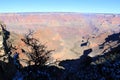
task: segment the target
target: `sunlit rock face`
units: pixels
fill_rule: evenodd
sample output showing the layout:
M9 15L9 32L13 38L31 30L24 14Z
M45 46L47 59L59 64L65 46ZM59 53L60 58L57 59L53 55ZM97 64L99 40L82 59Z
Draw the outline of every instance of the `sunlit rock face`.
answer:
M2 30L1 24L0 26L0 56L6 55L5 54L5 52L3 46L4 48L3 44L4 40L3 42Z
M22 58L23 56L23 55L20 50L21 48L25 48L25 45L20 39L24 33L27 33L29 29L31 29L35 31L34 37L38 39L43 43L47 43L46 44L48 47L48 49L55 49L55 52L53 52L52 57L54 57L54 59L61 59L59 60L68 59L73 59L78 58L83 54L84 50L86 50L92 48L92 52L88 55L91 56L93 56L92 57L100 54L104 51L105 47L104 49L99 49L99 45L103 43L105 38L109 35L113 34L114 33L118 33L120 30L120 15L118 14L90 14L72 13L9 13L5 14L0 14L0 21L3 21L6 25L8 30L9 30L18 34L20 35L11 35L14 36L14 40L13 42L16 47L18 47L18 52L21 53Z

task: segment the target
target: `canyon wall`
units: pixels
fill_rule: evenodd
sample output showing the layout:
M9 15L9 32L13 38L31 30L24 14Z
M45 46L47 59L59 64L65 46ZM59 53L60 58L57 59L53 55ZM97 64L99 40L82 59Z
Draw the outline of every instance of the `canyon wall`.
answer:
M14 37L13 43L15 44L13 45L19 48L25 48L23 43L21 41L23 34L27 33L29 29L30 29L35 31L34 37L38 39L43 43L48 43L45 45L47 45L49 49L55 49L55 52L51 55L56 59L71 59L80 57L80 55L82 55L84 51L90 48L92 48L93 51L88 55L93 56L94 56L102 53L103 49L99 49L99 45L105 41L104 39L109 35L113 34L114 33L118 33L120 30L120 15L118 14L90 14L72 13L7 13L3 14L0 14L0 21L4 22L8 28L6 29L13 33L16 33L11 36ZM20 50L17 50L21 53L21 57L23 55ZM82 46L81 45L85 43L87 44Z

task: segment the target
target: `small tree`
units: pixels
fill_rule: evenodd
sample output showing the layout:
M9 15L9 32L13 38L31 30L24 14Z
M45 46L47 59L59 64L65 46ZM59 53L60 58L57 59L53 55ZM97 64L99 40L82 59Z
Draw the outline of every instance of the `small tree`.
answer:
M41 66L45 65L45 64L48 60L50 58L49 55L49 53L50 55L53 50L47 50L47 46L46 48L45 44L41 44L37 39L33 38L33 31L30 30L29 33L24 36L24 39L20 39L29 47L30 47L31 51L27 52L27 55L30 60L29 59L30 64L32 62L36 65L41 65ZM24 52L26 52L25 50Z

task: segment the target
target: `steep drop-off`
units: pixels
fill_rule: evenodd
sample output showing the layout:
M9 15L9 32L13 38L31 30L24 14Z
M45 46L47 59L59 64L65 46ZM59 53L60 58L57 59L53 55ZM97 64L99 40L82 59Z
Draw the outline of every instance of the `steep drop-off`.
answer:
M16 34L14 34L9 38L14 38L12 42L14 43L14 46L16 46L21 54L22 57L23 55L20 50L23 47L25 47L23 43L21 42L21 38L25 32L26 34L30 28L31 29L35 31L34 37L38 39L42 42L45 43L47 42L47 45L49 49L55 49L55 51L53 55L52 56L56 59L70 59L77 58L81 55L82 55L84 50L91 48L92 48L93 51L91 52L90 56L94 56L102 53L108 46L107 46L103 49L99 49L99 45L105 41L104 39L109 35L113 34L114 33L118 33L120 30L120 15L118 14L90 14L72 13L12 13L8 13L4 14L0 14L0 20L4 22L6 24L7 28L10 32L14 32ZM111 45L114 44L113 42ZM85 44L86 42L86 46Z

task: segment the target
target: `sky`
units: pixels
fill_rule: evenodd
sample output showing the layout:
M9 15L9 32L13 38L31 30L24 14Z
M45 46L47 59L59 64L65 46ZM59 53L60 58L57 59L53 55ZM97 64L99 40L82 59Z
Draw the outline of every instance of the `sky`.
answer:
M21 12L73 12L88 13L115 13L119 14L120 12L120 0L0 0L0 13Z

